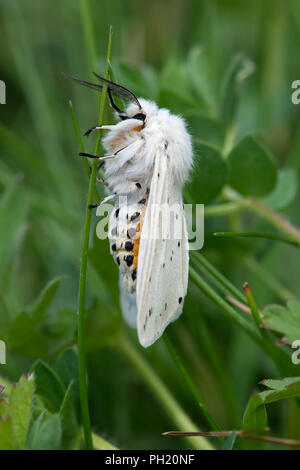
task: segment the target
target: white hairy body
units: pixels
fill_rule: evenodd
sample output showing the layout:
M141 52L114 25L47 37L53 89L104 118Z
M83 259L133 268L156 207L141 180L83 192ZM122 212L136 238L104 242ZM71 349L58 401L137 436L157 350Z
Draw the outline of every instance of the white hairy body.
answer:
M130 104L126 110L128 118L113 126L106 126L109 130L104 140L104 144L111 158L105 160L105 173L109 195L116 195L115 209L111 215L109 231L111 251L120 270L121 305L125 319L133 326L137 326L139 341L145 347L149 346L160 337L168 324L176 319L182 311L183 301L187 291L188 277L188 240L182 202L182 189L192 166L192 147L190 137L181 118L173 115L167 109L159 109L155 103L142 99L138 100L146 117L144 122L131 118L141 111L136 104ZM181 225L181 235L174 237L162 233L162 221L157 207L163 205L176 206L176 219ZM123 208L125 195L127 199L127 208Z

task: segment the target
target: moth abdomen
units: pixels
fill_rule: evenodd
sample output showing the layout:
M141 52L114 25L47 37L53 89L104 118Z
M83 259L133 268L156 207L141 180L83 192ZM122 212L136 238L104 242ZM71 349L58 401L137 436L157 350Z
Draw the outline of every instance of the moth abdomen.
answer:
M123 278L123 283L126 290L131 293L136 291L136 283L138 272L138 259L142 226L147 204L147 198L145 197L142 205L140 200L135 203L128 206L127 208L119 206L112 212L110 220L110 250Z

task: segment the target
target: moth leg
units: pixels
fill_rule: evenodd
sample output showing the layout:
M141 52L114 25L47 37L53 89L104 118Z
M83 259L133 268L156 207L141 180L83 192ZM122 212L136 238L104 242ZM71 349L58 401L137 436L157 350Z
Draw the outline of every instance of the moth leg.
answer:
M118 150L112 155L105 155L99 156L88 153L83 152L79 152L79 156L87 157L89 158L101 160L105 160L107 159L114 158L119 153L128 148L131 144L128 145ZM98 168L99 169L101 164L100 164Z
M103 184L103 185L108 187L109 185L106 181L100 178L96 178L96 181Z
M104 160L110 159L115 157L115 154L111 155L105 155L99 156L88 153L82 152L80 152L79 155L80 156L91 158L93 159Z
M95 126L87 130L83 135L84 136L89 136L93 131L98 130L111 130L115 128L115 125L105 125L103 126Z
M88 208L91 209L98 207L101 205L106 203L112 199L118 196L117 195L116 193L113 194L108 196L103 199L100 203L88 205Z

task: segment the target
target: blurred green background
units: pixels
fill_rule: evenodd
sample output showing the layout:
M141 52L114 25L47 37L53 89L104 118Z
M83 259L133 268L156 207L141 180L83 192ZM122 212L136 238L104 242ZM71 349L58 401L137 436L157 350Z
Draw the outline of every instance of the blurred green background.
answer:
M172 0L145 2L138 0L90 0L95 43L86 33L83 1L63 0L59 2L0 0L0 24L1 44L0 79L6 82L7 104L0 106L0 282L1 298L13 319L25 311L46 284L55 277L63 276L57 293L42 323L26 336L26 322L21 324L20 340L8 342L7 364L1 366L0 374L13 381L29 370L35 360L41 358L52 364L63 347L74 344L81 241L88 181L83 161L77 155L79 148L68 103L72 100L81 134L97 122L99 101L95 93L68 81L61 75L62 71L90 81L93 69L103 75L109 26L113 26L112 68L116 81L129 88L138 96L150 98L185 116L194 136L221 147L224 137L220 124L219 105L223 80L235 55L242 52L253 70L242 90L236 120L236 140L246 132L255 132L261 135L272 151L279 166L300 169L300 108L291 103L291 82L299 78L300 18L298 1L260 0L245 2L230 0ZM116 337L123 329L196 424L206 429L202 416L173 362L163 341L144 351L137 343L136 334L124 326L119 312L117 270L108 252L108 244L95 239L93 232L88 271L87 334L89 393L93 429L122 448L174 448L187 446L181 439L160 436L163 432L175 426L118 346ZM273 365L239 328L229 323L207 299L191 284L183 316L169 328L171 336L208 408L225 430L238 426L250 394L258 389L258 382L265 377L278 377ZM299 290L300 254L295 248L264 240L231 240L213 239L212 232L250 227L262 230L267 224L247 213L233 216L211 217L205 220L205 246L202 253L240 289L245 281L249 281L259 306L279 300L273 290L268 288L258 275L258 266L295 294ZM273 433L282 436L295 435L294 424L298 411L288 410L294 405L286 401L271 405L269 417ZM194 87L188 87L186 77L198 52L201 56L199 76L194 78ZM296 225L300 225L299 196L283 212ZM84 145L93 154L94 141L92 136ZM112 114L108 108L105 122L112 123ZM194 88L199 86L201 93L195 95Z

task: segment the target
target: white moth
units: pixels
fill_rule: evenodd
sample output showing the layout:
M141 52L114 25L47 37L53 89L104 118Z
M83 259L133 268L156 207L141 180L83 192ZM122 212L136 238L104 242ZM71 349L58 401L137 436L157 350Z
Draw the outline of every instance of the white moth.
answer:
M108 154L101 157L93 157L105 162L105 183L108 193L105 202L112 198L117 200L109 221L109 236L111 253L119 267L120 277L121 305L124 317L130 325L137 328L139 340L142 346L147 347L154 343L163 333L168 324L178 318L182 311L184 299L187 291L189 254L188 253L188 239L182 199L182 189L192 166L192 149L191 140L182 118L171 114L167 109L159 109L155 103L144 99L138 99L128 90L98 76L99 80L108 86L108 94L111 104L121 119L116 125L91 128L87 134L96 129L104 129L108 130L103 142ZM125 111L121 111L113 102L112 93L118 94L130 102ZM103 86L80 81L85 85L95 88Z

